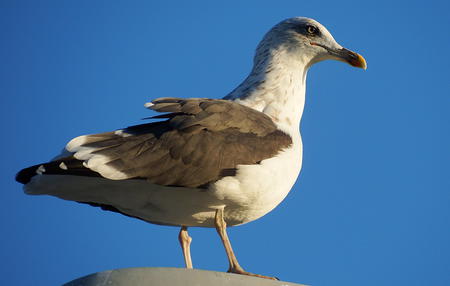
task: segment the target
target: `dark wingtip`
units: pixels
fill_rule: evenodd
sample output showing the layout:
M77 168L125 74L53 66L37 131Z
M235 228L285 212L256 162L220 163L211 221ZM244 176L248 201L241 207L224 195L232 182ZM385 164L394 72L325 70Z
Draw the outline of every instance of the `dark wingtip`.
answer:
M33 166L23 169L16 174L15 179L18 182L24 184L26 184L30 182L32 177L36 175L36 168L39 166Z
M28 167L19 171L16 175L15 180L20 183L25 184L29 183L34 176L42 174L53 175L73 175L93 177L101 177L100 174L87 168L83 165L83 161L78 160L71 156L63 158L57 160ZM63 166L60 165L63 164Z

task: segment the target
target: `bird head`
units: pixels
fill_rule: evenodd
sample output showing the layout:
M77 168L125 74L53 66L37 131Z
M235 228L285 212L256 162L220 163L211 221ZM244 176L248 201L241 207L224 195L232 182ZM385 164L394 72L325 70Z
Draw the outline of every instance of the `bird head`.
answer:
M280 48L288 53L294 59L300 59L307 67L317 62L329 59L337 60L345 62L355 67L366 69L367 67L365 59L360 55L343 47L337 43L329 31L322 25L313 19L301 17L297 17L284 20L273 27L265 36L258 47L257 58L259 53L266 53L271 49L277 50Z

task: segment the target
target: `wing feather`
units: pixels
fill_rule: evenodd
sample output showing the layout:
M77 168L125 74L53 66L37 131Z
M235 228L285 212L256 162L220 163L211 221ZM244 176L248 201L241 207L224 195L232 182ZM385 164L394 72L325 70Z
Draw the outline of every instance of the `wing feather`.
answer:
M47 168L57 173L72 173L76 175L102 176L111 180L134 179L144 179L156 184L187 187L203 187L227 175L234 174L238 165L256 164L275 155L292 144L291 137L279 130L270 118L265 114L231 101L225 100L201 99L160 98L145 106L155 111L169 113L154 117L167 120L132 126L118 131L82 136L72 139L65 148L72 153L68 170L48 166L62 161L49 162ZM21 179L25 182L27 176L34 172L22 173ZM70 170L72 165L77 171Z

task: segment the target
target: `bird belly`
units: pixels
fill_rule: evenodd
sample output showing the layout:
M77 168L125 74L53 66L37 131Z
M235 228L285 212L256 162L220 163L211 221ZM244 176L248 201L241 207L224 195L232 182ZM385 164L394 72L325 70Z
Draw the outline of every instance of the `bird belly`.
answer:
M301 169L302 155L301 151L302 149L301 142L297 141L289 148L282 151L275 157L267 159L256 165L242 165L238 167L236 176L223 178L215 184L215 195L220 201L224 202L225 207L224 212L224 217L228 225L237 225L246 223L257 219L268 213L283 201L293 186L298 176Z

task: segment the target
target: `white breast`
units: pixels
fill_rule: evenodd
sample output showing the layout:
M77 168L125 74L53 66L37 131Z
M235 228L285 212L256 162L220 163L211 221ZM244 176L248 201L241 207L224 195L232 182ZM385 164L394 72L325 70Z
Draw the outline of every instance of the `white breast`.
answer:
M234 225L246 223L259 218L271 211L285 198L293 186L298 176L301 169L302 157L302 142L299 134L293 140L293 145L276 156L272 158L264 160L259 165L242 165L238 167L238 171L236 177L225 177L216 183L214 194L219 200L223 201L225 208L225 217L229 225Z

